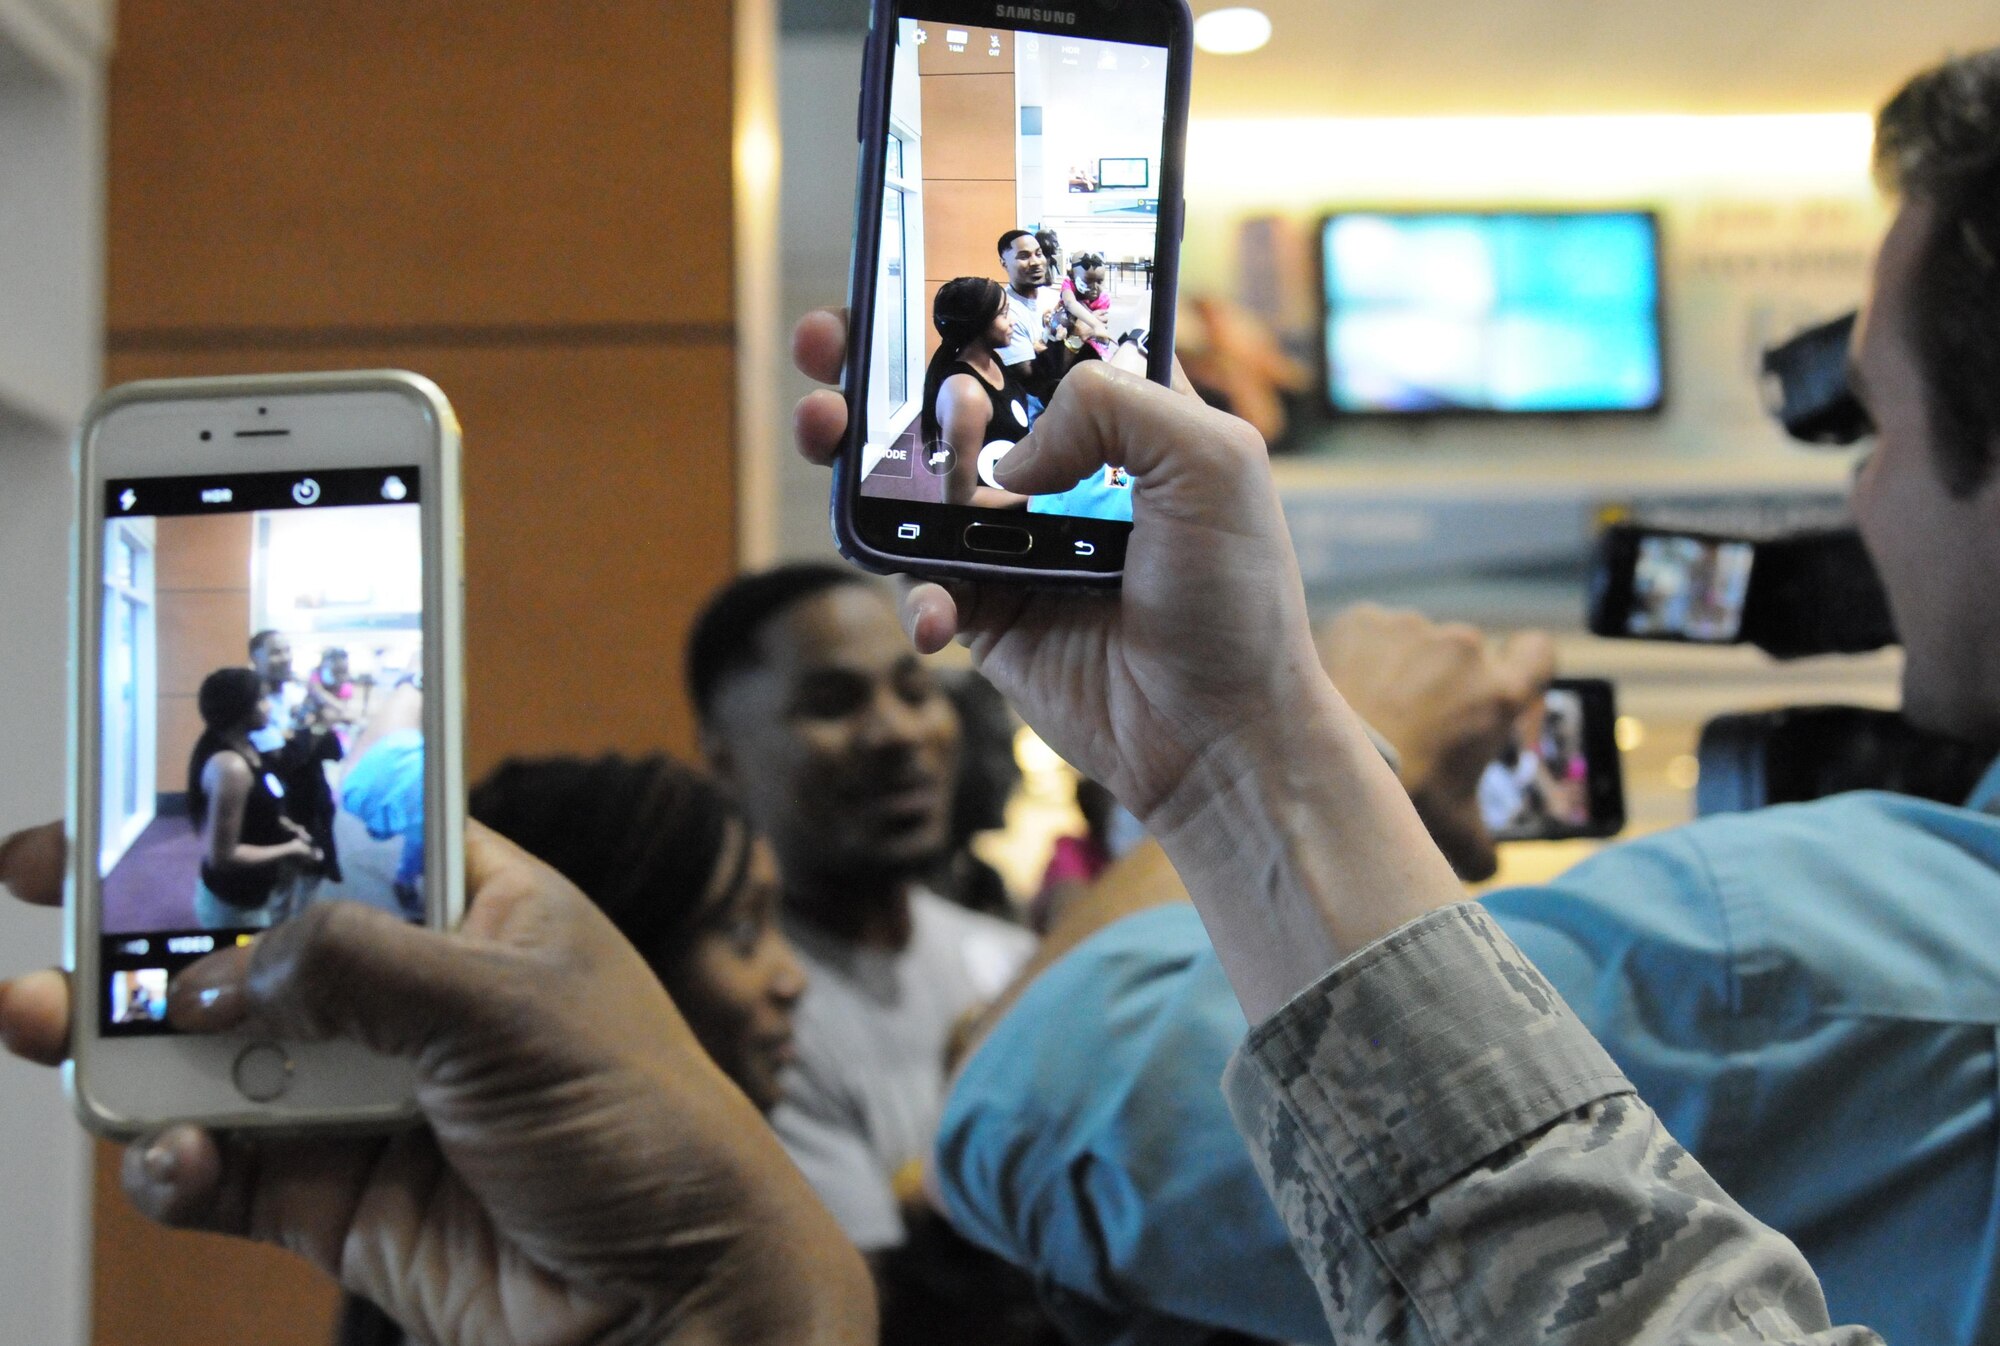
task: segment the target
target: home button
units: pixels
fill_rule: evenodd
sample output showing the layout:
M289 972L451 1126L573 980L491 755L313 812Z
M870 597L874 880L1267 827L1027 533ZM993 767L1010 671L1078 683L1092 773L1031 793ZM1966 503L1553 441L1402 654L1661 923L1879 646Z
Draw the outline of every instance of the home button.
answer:
M1033 547L1033 535L1024 528L980 523L974 523L965 528L963 539L965 546L973 550L1011 555L1024 555Z
M287 1054L275 1044L264 1043L247 1047L238 1056L233 1068L234 1083L243 1096L253 1102L264 1103L275 1101L287 1092L292 1082L294 1064Z

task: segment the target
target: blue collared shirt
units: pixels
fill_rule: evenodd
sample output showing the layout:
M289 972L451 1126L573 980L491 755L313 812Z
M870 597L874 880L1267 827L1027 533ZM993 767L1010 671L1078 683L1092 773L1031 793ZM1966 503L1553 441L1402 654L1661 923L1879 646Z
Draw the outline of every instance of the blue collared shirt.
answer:
M1485 906L1556 986L1678 1138L1747 1209L1797 1242L1822 1280L1834 1322L1866 1322L1893 1343L2000 1341L2000 1063L2000 791L1998 763L1965 809L1872 792L1712 819L1608 848L1549 886L1490 894ZM951 1218L966 1234L1032 1271L1074 1334L1093 1342L1181 1341L1190 1322L1302 1343L1328 1339L1321 1307L1234 1128L1216 1083L1247 1027L1193 908L1176 904L1132 916L1095 936L1039 977L966 1065L946 1105L935 1170Z

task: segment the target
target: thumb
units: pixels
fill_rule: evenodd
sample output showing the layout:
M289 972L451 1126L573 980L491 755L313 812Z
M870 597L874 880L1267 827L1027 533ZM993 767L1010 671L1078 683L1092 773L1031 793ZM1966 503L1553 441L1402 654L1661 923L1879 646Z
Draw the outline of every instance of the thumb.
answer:
M223 950L187 968L171 986L168 1015L177 1028L214 1033L244 1026L299 1042L351 1039L384 1054L412 1057L445 1032L472 1029L506 1014L521 986L522 972L496 943L455 937L408 923L382 910L352 902L319 903L259 936L250 946ZM498 928L525 897L549 894L547 885L513 881L520 852L481 827L467 831L468 877L491 908L480 913L487 928Z
M1095 360L1073 367L1030 432L995 467L995 478L1005 489L1026 494L1043 494L1066 490L1106 465L1124 466L1143 487L1163 484L1175 474L1219 459L1231 469L1225 479L1234 478L1238 458L1264 456L1263 444L1246 424L1201 402Z
M224 950L189 967L172 983L168 1018L177 1028L213 1033L241 1027L296 1041L354 1040L380 1053L411 1058L447 1029L463 1029L489 1016L495 996L506 999L508 976L474 947L405 922L380 910L349 901L318 904L259 937L250 947Z
M1545 691L1556 674L1556 656L1554 642L1547 633L1537 630L1515 632L1502 643L1496 657L1497 669L1515 691L1515 699L1524 707Z

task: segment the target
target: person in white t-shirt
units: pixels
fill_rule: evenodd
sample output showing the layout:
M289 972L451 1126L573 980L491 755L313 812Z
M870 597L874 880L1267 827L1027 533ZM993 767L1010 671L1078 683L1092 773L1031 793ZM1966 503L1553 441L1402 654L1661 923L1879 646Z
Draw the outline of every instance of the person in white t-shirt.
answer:
M1030 380L1029 367L1045 348L1044 333L1049 312L1059 303L1059 293L1051 287L1049 266L1034 232L1015 228L1002 235L997 246L1005 277L1008 302L1014 328L1014 340L997 352L1001 365L1016 369L1024 380Z
M916 1293L896 1284L899 1249L907 1262L941 1239L956 1243L923 1195L922 1178L941 1114L947 1055L956 1028L1003 990L1034 950L1035 939L1018 925L960 908L923 886L949 848L961 732L954 704L899 625L891 593L848 567L800 563L740 578L716 593L697 621L688 649L688 678L708 761L777 855L782 894L781 921L809 977L796 1019L796 1063L786 1074L772 1126L819 1196L885 1281L885 1304ZM950 1258L986 1256L962 1244Z

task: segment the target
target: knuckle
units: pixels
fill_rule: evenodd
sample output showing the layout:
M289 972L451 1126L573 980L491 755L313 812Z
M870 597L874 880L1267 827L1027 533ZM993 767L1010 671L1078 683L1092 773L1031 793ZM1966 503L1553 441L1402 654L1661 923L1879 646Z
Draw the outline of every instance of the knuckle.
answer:
M357 904L345 902L316 903L256 942L248 985L253 1001L267 1008L289 1001L308 1009L329 993L351 985L361 960L360 953L377 914Z

